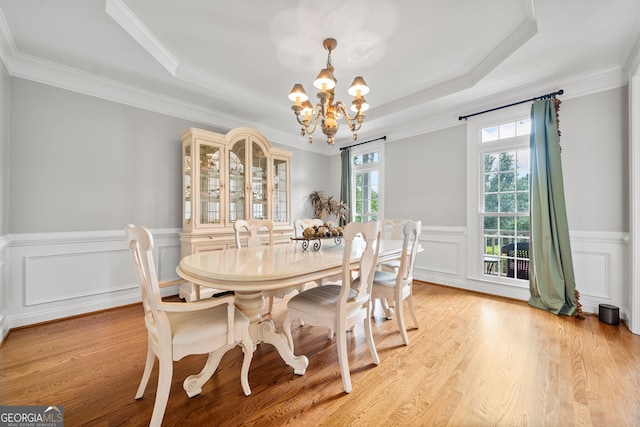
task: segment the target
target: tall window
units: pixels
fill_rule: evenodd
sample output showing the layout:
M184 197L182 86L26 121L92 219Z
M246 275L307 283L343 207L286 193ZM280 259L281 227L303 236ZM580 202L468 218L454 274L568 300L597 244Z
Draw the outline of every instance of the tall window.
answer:
M382 217L382 198L383 192L382 177L383 173L382 160L384 150L382 145L378 144L369 144L364 146L359 150L352 149L351 159L352 169L351 173L352 191L352 208L351 217L353 221L362 222L375 221Z
M475 140L475 156L477 164L477 181L478 201L475 215L478 222L477 232L478 251L469 254L476 266L482 266L482 275L492 277L503 277L526 280L529 278L529 253L530 223L529 210L530 166L529 145L530 121L527 117L486 126L480 126L478 136ZM471 270L480 272L479 267Z

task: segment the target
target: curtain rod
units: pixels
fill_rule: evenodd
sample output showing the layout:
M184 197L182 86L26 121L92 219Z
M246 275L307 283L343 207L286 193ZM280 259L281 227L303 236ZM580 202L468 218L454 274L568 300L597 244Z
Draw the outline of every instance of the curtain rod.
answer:
M353 147L365 144L379 140L381 140L381 139L386 141L386 135L381 137L367 141L355 144L350 145L345 147L341 147L340 150L340 151Z
M487 110L467 115L463 116L459 116L458 120L465 120L470 117L490 112L501 109L506 108L524 103L543 99L547 99L555 97L557 95L561 95L565 92L561 89L557 91L536 97L501 106L497 107Z

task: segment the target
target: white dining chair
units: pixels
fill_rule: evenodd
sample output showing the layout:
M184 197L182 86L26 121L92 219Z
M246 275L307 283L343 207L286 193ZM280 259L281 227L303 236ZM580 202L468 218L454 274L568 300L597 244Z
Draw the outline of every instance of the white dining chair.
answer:
M403 243L402 252L399 262L399 266L396 272L392 272L380 270L376 271L373 278L373 285L371 297L373 306L376 300L387 301L393 301L395 309L395 315L402 338L405 345L409 345L409 340L406 329L404 318L403 301L407 300L410 312L417 329L419 327L412 297L412 293L413 271L419 244L419 237L421 233L421 221L408 221L403 227ZM391 310L387 317L389 319L393 317L393 310Z
M234 223L235 238L236 242L236 247L257 247L264 244L263 240L259 234L260 230L266 229L268 238L267 245L273 245L274 239L274 233L273 235L274 225L270 219L250 219L248 220L236 220ZM242 244L242 239L246 236L245 244Z
M403 228L406 223L412 220L409 219L394 218L390 219L385 219L381 220L381 239L402 240L403 238ZM400 265L400 260L391 260L380 264L381 270L396 273Z
M258 247L264 244L264 240L259 234L261 230L266 229L268 237L267 242L270 247L274 244L274 223L269 219L251 219L247 220L235 220L234 225L236 244L237 248L248 247ZM267 313L271 313L273 308L274 298L282 298L289 293L301 289L301 286L288 287L290 288L265 291L263 292L264 298L268 300L268 304ZM245 243L242 245L243 236L246 235Z
M344 227L344 249L342 267L342 285L329 284L308 289L290 298L287 304L287 314L283 323L283 328L292 352L294 348L291 327L294 320L298 319L308 324L326 327L336 332L336 339L340 369L345 392L349 393L352 389L347 351L347 331L360 321L364 321L365 335L369 350L376 366L380 362L373 339L371 327L370 298L374 272L376 268L380 239L379 226L378 222L360 223L353 222ZM353 281L351 274L352 269L351 256L352 249L359 246L362 250L362 255L358 266L359 276Z
M145 368L135 398L142 399L157 357L159 362L158 385L150 426L160 426L165 412L172 382L173 370L173 362L193 354L209 354L206 365L200 373L187 377L183 384L184 388L189 398L200 394L202 385L213 375L223 355L237 345L241 345L244 355L240 378L244 394L248 396L251 392L248 380L248 373L255 345L249 334L249 321L245 315L234 306L234 296L215 298L188 303L162 301L153 256L153 239L151 234L146 228L128 224L125 229L136 271L143 304L145 323L148 334L148 347Z

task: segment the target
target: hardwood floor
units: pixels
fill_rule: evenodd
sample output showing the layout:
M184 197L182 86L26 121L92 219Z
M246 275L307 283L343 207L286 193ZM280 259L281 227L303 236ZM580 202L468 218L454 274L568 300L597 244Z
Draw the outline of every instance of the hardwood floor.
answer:
M310 363L305 376L298 376L278 358L273 346L260 344L255 352L249 376L253 394L245 398L240 385L241 348L236 348L225 355L218 371L204 387L201 395L189 400L182 388L183 378L201 369L206 356L190 356L174 364L173 384L163 424L169 426L301 425L305 426L388 425L420 426L439 425L464 426L504 425L523 426L640 426L640 336L631 334L625 325L612 326L598 321L597 316L587 316L586 320L555 316L519 302L418 282L413 289L421 328L415 329L408 315L410 346L403 346L395 321L384 321L380 308L375 313L374 336L382 364L373 366L360 325L349 336L349 356L354 390L348 395L343 392L334 341L328 340L325 328L307 326L294 330L295 353L308 355ZM0 351L0 405L64 405L66 426L148 426L154 402L157 382L157 362L143 400L133 400L145 364L146 336L141 306L136 305L10 332ZM285 301L275 302L273 317L279 326L284 318Z

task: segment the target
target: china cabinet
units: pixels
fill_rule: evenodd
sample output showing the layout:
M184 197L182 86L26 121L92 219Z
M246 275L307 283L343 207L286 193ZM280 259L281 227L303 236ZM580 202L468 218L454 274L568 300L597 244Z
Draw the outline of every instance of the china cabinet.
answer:
M182 142L183 194L182 206L183 212L183 229L180 235L182 257L198 252L222 249L235 246L234 221L242 219L271 219L274 223L274 243L287 243L294 234L290 219L290 170L291 152L272 146L262 134L250 128L236 128L225 134L190 127L181 135ZM190 282L180 287L180 297L189 301L195 300L195 288ZM201 298L217 292L213 289L201 289Z

